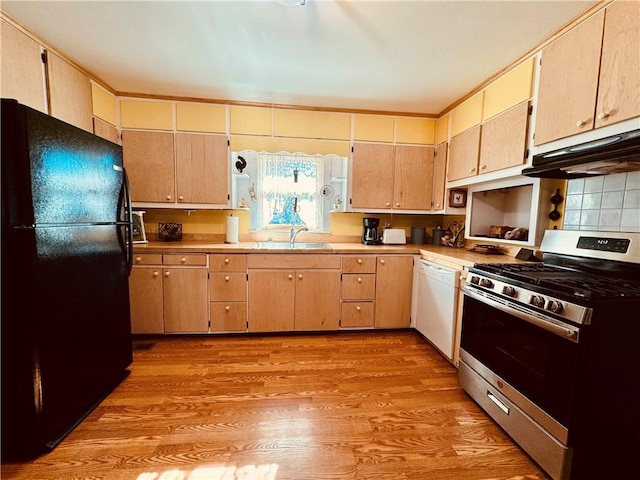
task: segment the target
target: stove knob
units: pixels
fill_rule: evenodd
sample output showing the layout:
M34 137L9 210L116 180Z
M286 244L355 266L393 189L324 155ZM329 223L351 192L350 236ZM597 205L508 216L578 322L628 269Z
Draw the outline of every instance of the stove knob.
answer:
M515 297L517 296L517 292L515 288L511 286L504 286L503 289L502 293L510 297Z
M475 285L479 284L479 277L474 275L474 276L471 277L470 282L471 284L475 284Z
M532 295L529 303L535 306L540 308L544 308L545 304L545 300L544 297L537 295Z
M480 280L480 286L488 288L492 288L494 287L494 283L491 280L484 278Z
M561 302L553 300L552 300L548 302L546 309L554 313L559 313L563 310L563 306Z

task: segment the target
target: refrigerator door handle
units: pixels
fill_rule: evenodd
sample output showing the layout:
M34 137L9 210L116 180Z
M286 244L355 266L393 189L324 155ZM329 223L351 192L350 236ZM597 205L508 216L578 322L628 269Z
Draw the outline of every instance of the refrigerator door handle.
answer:
M128 176L125 169L123 167L123 181L122 198L120 204L124 206L124 218L120 220L120 226L125 229L124 250L126 264L130 275L133 264L133 223L132 204L130 186ZM122 208L119 208L119 212L122 212Z

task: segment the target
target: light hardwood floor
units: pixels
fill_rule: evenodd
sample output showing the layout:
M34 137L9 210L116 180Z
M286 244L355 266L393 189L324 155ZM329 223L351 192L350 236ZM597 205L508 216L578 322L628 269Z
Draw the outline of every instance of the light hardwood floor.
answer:
M456 371L416 331L350 332L316 335L216 336L162 338L149 350L135 350L130 376L75 429L54 451L28 463L2 464L2 479L55 480L79 479L146 480L548 480L547 476L473 403L457 384Z

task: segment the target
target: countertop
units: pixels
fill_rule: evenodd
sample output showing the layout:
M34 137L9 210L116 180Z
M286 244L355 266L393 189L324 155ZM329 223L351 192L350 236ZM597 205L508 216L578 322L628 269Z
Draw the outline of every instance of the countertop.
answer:
M234 244L192 241L160 242L156 240L145 244L134 244L134 252L139 253L243 253L255 254L257 253L318 254L410 254L419 255L423 258L458 269L472 266L477 263L516 263L523 262L510 255L484 254L471 251L467 248L456 248L432 245L416 245L412 244L400 245L364 245L360 243L339 243L327 242L331 248L323 249L289 249L255 248L256 242L241 242Z

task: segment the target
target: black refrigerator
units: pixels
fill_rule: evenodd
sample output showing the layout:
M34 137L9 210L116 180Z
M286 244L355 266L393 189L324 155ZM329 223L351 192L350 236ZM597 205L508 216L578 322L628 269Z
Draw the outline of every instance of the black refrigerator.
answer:
M132 353L128 282L132 253L131 204L120 146L9 99L1 99L2 236L1 241L1 435L2 461L31 458L55 448L128 374Z

